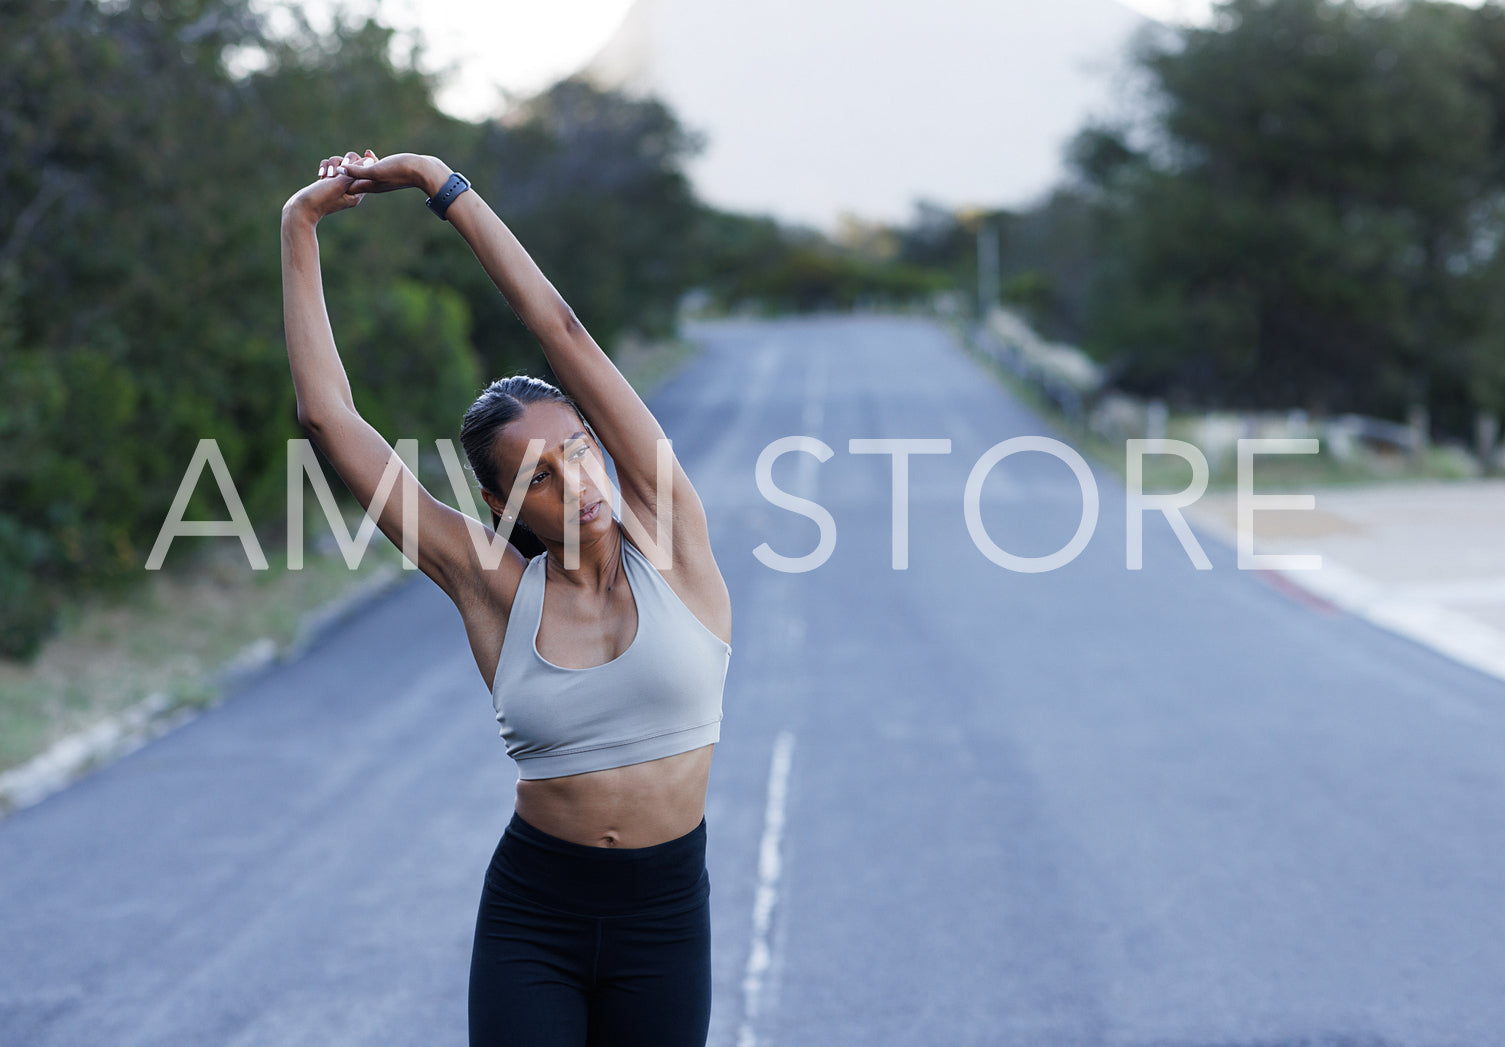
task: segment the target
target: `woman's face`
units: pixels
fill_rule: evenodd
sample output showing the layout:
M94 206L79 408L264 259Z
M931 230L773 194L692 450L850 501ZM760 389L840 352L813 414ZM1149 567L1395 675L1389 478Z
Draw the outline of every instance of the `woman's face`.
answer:
M607 476L602 453L574 410L568 404L546 401L526 404L522 414L498 433L493 452L497 457L499 482L509 484L517 477L525 462L530 440L543 439L543 448L531 472L522 478L525 494L518 518L541 539L564 542L566 521L579 518L583 510L590 515L579 523L581 540L610 522L612 506L608 494L600 491L585 463L592 461L595 474ZM504 511L511 489L487 495L487 502L498 512Z

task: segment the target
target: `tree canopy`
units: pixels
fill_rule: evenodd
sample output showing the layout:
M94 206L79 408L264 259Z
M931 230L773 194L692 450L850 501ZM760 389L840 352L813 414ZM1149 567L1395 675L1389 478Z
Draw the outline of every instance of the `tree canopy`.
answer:
M14 0L0 8L0 330L0 613L0 654L26 654L45 634L64 591L139 572L199 439L215 438L254 520L281 519L287 439L299 436L282 332L278 226L282 201L315 176L319 158L348 149L434 153L468 175L513 227L604 345L627 328L662 332L692 277L683 234L702 218L679 166L698 144L661 105L564 81L504 120L469 124L436 109L431 79L393 56L393 31L371 20L271 36L246 0ZM451 435L484 379L515 369L545 370L540 351L451 228L405 193L379 197L319 228L331 322L361 411L391 439ZM204 483L189 518L225 518L213 485Z
M1224 0L1211 25L1143 39L1136 60L1152 80L1158 104L1136 127L1087 127L1072 145L1081 190L1095 208L1098 259L1081 325L1087 347L1119 365L1120 384L1187 403L1361 411L1396 417L1412 403L1429 404L1441 425L1464 431L1474 408L1505 408L1500 372L1501 207L1505 156L1505 17L1494 2L1478 9L1423 0L1379 6L1332 0Z

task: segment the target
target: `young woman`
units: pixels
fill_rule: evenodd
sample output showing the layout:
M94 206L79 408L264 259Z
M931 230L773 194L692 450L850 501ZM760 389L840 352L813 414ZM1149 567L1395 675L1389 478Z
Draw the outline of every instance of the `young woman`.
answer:
M402 152L379 159L369 151L321 160L317 178L283 205L282 244L286 334L301 423L368 511L391 463L399 475L376 520L386 537L404 549L405 521L417 523L417 564L459 608L479 671L491 690L502 736L520 771L514 811L486 871L474 937L468 992L471 1045L704 1047L710 1014L710 929L704 805L730 650L730 596L712 554L704 508L677 458L660 493L659 448L666 435L643 402L481 195L435 157ZM561 387L523 375L492 383L465 415L461 439L497 529L525 528L533 556L508 541L498 562L485 554L495 532L431 497L405 469L386 440L359 416L337 351L323 299L316 229L319 220L376 193L420 187L432 211L460 232L519 317L540 341ZM625 531L617 508L657 536L661 505L668 514L667 568L656 567ZM622 506L604 479L603 446L615 464Z

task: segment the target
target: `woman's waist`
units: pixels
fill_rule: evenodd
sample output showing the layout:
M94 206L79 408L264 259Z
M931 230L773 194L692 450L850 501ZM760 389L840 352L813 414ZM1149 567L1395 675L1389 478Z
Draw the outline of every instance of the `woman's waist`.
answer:
M578 915L603 916L679 910L705 902L709 889L705 844L707 831L704 815L692 830L672 839L645 847L619 848L584 845L551 834L529 823L522 814L515 812L496 848L485 878L489 886L551 908Z
M665 844L692 832L703 819L713 745L707 745L695 750L633 765L552 778L518 780L516 790L516 810L528 824L556 838L607 851L633 850Z

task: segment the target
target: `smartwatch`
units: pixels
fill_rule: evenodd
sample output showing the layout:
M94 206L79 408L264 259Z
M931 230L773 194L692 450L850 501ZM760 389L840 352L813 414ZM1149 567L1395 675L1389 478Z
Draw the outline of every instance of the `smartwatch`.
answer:
M426 201L426 206L437 216L443 220L447 220L446 211L455 198L465 191L471 188L470 182L459 172L453 172L440 191Z

